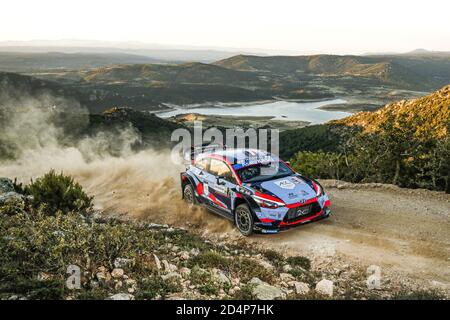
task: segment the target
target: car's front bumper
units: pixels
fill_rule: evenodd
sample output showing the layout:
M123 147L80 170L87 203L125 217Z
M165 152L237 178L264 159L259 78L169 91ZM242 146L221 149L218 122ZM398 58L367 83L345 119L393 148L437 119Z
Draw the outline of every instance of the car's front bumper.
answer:
M316 214L306 217L302 219L299 219L293 222L275 221L271 223L255 222L254 231L267 234L271 234L276 233L290 229L299 226L309 223L321 220L329 217L332 211L327 207L326 207Z

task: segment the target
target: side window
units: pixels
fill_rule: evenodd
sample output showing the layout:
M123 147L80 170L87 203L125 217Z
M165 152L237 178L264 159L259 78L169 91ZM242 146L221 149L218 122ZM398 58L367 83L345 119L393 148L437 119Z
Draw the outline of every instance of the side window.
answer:
M204 159L199 159L199 160L195 162L195 167L196 167L202 170L207 171L209 162L209 158L202 158Z
M232 183L236 184L236 181L234 176L231 170L225 162L215 159L211 159L209 172L214 175L217 176L222 176L228 181Z

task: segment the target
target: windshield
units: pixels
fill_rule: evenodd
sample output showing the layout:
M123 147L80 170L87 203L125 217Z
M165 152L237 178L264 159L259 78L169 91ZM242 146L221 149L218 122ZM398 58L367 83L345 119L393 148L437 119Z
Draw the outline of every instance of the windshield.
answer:
M288 176L293 174L293 172L287 165L282 162L275 162L261 164L257 164L240 169L239 168L236 172L242 182L255 182L274 179L283 177Z

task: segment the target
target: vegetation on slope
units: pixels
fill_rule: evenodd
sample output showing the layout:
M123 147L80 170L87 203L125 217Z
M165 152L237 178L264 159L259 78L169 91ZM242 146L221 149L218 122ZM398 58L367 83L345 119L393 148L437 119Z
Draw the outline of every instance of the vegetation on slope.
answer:
M408 88L433 89L448 83L450 79L450 63L445 59L433 57L424 58L395 56L349 56L327 55L295 56L272 56L266 57L243 55L239 55L216 62L216 65L235 70L259 72L270 74L294 75L301 78L309 75L339 77L345 78L352 77L356 79L369 78L378 80L379 84L385 84ZM440 71L436 72L436 66L441 66Z
M448 135L448 124L450 117L450 85L449 85L430 95L416 99L388 104L384 107L374 112L361 112L354 115L334 122L338 124L342 124L346 126L358 126L363 128L364 132L380 132L387 129L382 127L388 122L392 124L397 130L401 130L403 126L409 127L413 130L411 138L426 139L429 137L442 138Z
M304 140L312 136L311 132L303 129L285 133L286 140L291 141L288 151L298 148L298 152L291 160L293 167L300 172L320 178L340 179L355 182L376 182L397 184L403 187L422 188L450 191L450 139L449 135L450 123L450 85L436 92L423 98L391 104L375 112L364 112L313 129L317 139Z
M65 213L67 197L58 191L62 188L70 189L76 187L80 192L80 198L75 200L84 201L85 195L71 177L50 173L27 186L14 185L17 193L32 188L34 198L10 196L14 186L6 179L0 178L0 196L10 199L0 203L0 250L3 254L0 263L0 299L180 299L328 299L332 297L337 299L386 298L394 297L410 299L419 298L441 299L445 297L441 292L422 290L412 292L409 287L385 284L382 289L374 291L367 288L365 269L354 266L336 274L335 264L328 272L322 264L316 271L312 262L305 256L286 256L277 251L262 249L244 241L219 243L211 241L189 231L141 221L123 221L102 216L92 210L80 211L75 207ZM335 279L331 292L314 286L325 277ZM52 197L48 197L48 190L54 190ZM40 206L31 204L41 201ZM49 207L49 201L55 206Z

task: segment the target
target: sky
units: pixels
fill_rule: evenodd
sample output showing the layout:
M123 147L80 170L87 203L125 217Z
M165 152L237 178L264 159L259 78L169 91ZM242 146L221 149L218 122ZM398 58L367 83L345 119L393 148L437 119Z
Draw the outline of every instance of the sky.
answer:
M440 0L417 1L385 0L312 0L308 1L296 0L152 0L64 0L41 0L37 1L16 0L3 2L0 14L0 41L25 41L39 39L55 40L64 39L78 39L112 41L137 41L156 44L211 47L246 48L305 53L326 53L355 54L371 52L405 52L419 48L437 51L450 51L450 1Z

